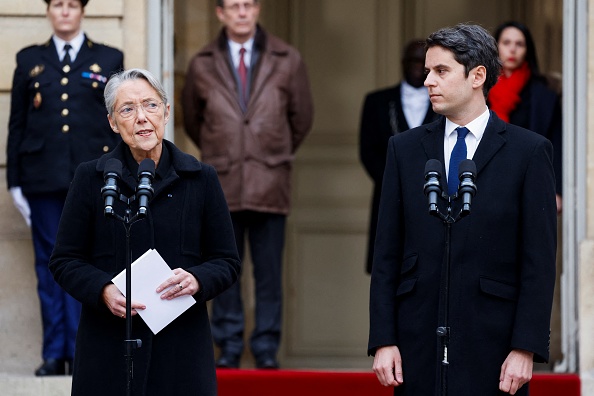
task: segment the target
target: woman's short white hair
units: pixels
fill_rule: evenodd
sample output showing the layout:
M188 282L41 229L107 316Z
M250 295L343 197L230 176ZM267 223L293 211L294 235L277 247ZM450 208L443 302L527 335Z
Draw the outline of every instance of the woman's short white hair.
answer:
M115 110L114 108L117 97L117 92L121 85L125 82L133 80L143 79L149 83L157 92L166 109L168 102L167 95L161 83L147 70L138 68L125 70L112 75L106 85L104 92L105 105L109 115L113 117Z

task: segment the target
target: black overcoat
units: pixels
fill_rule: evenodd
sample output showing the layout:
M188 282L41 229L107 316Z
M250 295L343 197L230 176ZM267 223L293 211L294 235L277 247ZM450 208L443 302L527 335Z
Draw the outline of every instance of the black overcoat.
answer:
M549 352L549 324L555 278L556 222L555 182L553 172L551 143L540 135L503 122L492 111L488 124L473 159L477 167L476 194L472 201L471 214L451 226L450 286L448 318L451 331L449 354L448 394L457 396L498 395L499 376L502 363L513 348L534 352L535 361L547 361ZM381 201L371 285L369 354L374 354L378 347L395 344L400 348L403 364L404 385L395 389L395 395L439 395L436 390L439 364L443 358L436 330L444 321L444 300L442 290L446 227L441 220L429 214L427 200L423 192L425 162L429 159L444 161L443 145L445 121L443 117L437 121L395 136L390 140ZM457 199L452 206L454 215L459 212L460 203ZM446 212L446 200L439 200L440 211ZM447 192L447 183L444 176L441 181L442 190ZM516 394L527 394L526 385Z
M401 84L392 87L371 92L365 98L361 115L359 139L359 153L360 159L367 173L373 182L373 189L369 227L367 259L365 268L367 273L371 273L373 258L373 245L375 236L384 169L386 162L386 154L389 138L396 134L410 129L402 108L401 91ZM426 124L435 120L437 116L429 103L423 124Z
M553 165L556 179L556 190L557 194L562 195L562 120L561 101L559 96L545 85L541 80L532 77L520 94L521 100L516 109L510 113L510 123L519 126L526 128L542 135L551 141L554 151Z
M180 151L171 143L164 141L164 149L153 184L154 195L149 204L149 217L131 226L132 256L134 260L153 245L172 269L180 267L193 274L199 281L201 291L194 296L198 302L154 336L138 315L133 318L133 339L141 338L143 345L134 352L134 395L190 394L203 396L216 395L216 379L213 350L206 302L227 289L238 277L240 265L229 213L215 170L211 167ZM102 301L102 290L114 276L125 268L126 240L124 227L119 221L103 216L104 202L100 194L105 163L110 158L119 158L124 165L120 187L122 195L132 196L137 183L137 167L126 145L122 142L114 151L96 160L82 164L77 170L66 202L50 267L55 279L65 290L83 304L75 352L72 394L83 396L124 394L126 383L126 365L124 357L125 320L113 315ZM123 213L124 203L119 203L115 208L117 213Z

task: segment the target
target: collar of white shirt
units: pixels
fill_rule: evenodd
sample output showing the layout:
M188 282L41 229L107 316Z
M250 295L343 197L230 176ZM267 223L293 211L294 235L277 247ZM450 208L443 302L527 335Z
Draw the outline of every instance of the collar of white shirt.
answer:
M252 36L249 40L242 44L233 41L228 39L228 43L232 59L233 64L236 69L238 68L240 60L240 49L243 47L246 51L244 54L244 62L247 68L249 68L253 51L254 38Z
M72 46L70 53L71 60L74 61L76 58L84 42L84 33L81 31L76 37L71 40L67 42L63 40L55 35L52 36L53 41L58 53L61 62L65 56L64 45L68 43Z
M465 139L467 147L467 158L472 159L484 134L490 115L489 109L485 106L485 111L478 117L466 125L465 126L469 131L469 132ZM452 149L456 143L457 137L457 133L453 132L461 125L458 125L446 118L444 142L444 155L446 174L448 171L450 158Z

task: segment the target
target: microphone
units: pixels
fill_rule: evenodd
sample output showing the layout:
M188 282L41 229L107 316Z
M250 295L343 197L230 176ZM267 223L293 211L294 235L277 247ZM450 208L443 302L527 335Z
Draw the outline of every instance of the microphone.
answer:
M155 164L153 160L146 158L139 164L138 175L139 183L137 187L136 191L139 201L139 208L138 212L139 216L146 216L147 210L148 202L152 197L154 191L151 184L155 174Z
M104 199L104 215L109 216L114 214L113 206L114 200L119 197L119 188L116 183L121 179L121 174L122 164L117 158L110 158L106 163L103 173L105 184L101 189L102 198Z
M442 165L440 161L436 159L431 159L426 162L425 169L425 177L424 192L427 197L428 195L429 211L430 214L435 214L438 212L437 203L438 196L440 196L442 192L440 184L441 174Z
M472 197L476 194L477 188L475 184L476 174L477 173L474 161L466 159L459 164L459 176L460 184L458 192L459 196L461 194L463 198L463 207L460 216L463 217L470 214L470 209Z

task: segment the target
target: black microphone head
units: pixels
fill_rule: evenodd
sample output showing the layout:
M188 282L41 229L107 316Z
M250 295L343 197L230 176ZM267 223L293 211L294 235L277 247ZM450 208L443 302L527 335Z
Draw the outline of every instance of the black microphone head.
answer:
M105 180L109 177L115 177L119 179L121 178L122 166L122 165L121 161L115 158L111 158L106 161L103 176L104 174L104 180Z
M461 178L463 174L470 174L474 180L475 176L476 177L477 170L476 169L476 165L473 160L467 159L465 159L460 162L458 170L459 170L459 178Z
M152 159L146 158L139 163L138 173L138 177L145 176L149 176L151 179L154 178L155 172L155 163Z
M436 177L441 178L441 175L442 165L440 161L436 159L430 159L426 162L425 169L425 176L429 173L437 173Z

